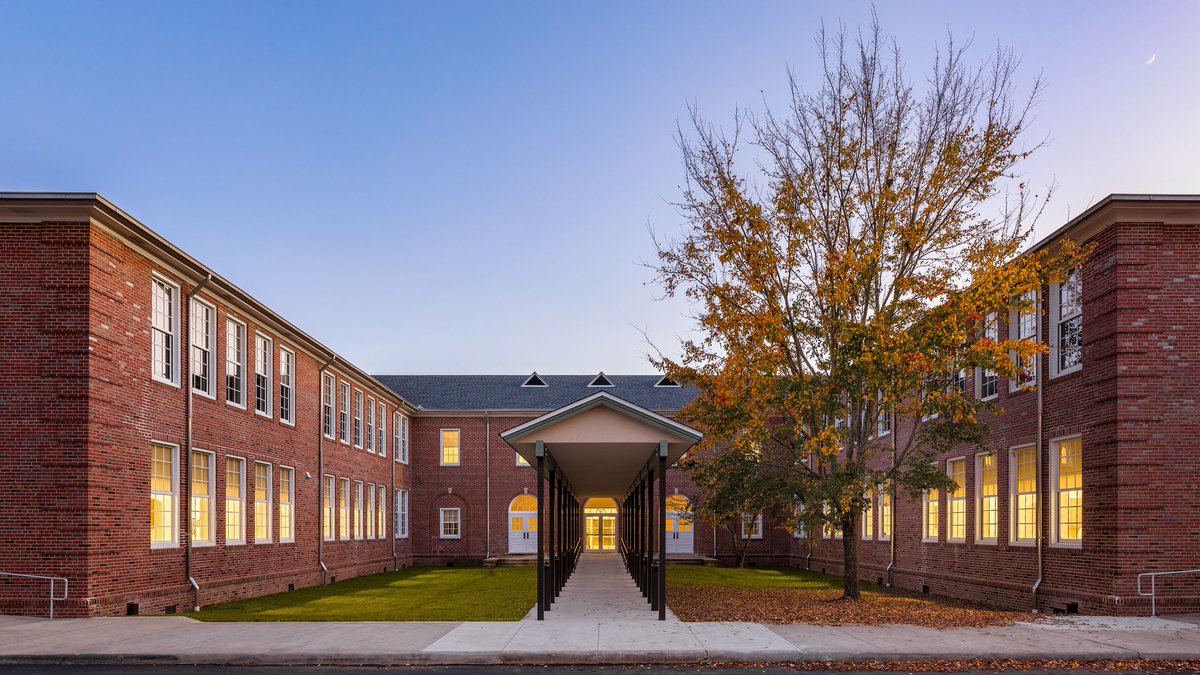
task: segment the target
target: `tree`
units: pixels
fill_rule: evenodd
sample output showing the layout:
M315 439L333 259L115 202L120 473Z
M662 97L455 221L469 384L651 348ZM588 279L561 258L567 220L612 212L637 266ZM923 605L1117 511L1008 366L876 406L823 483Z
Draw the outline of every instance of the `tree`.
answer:
M790 100L786 110L736 114L732 132L719 132L692 107L690 132L680 131L679 142L686 179L678 206L686 222L676 237L657 236L656 278L669 296L681 294L694 303L697 337L683 341L680 358L654 358L656 366L699 390L684 416L704 431L706 450L692 474L703 476L702 463L755 446L762 455L760 475L770 474L777 498L805 505L804 514L843 531L844 598L859 599L857 533L865 494L881 484L915 499L926 489L947 489L953 483L935 467L935 454L957 444L983 442L977 412L987 406L964 393L958 373L978 365L1009 379L1045 348L1031 340L1007 340L986 327L1011 310L1033 311L1029 296L1080 263L1085 252L1068 244L1053 256L1019 252L1050 195L1034 195L1015 170L1042 142L1025 143L1026 125L1043 85L1035 79L1023 97L1016 94L1017 58L1001 47L980 65L968 65L965 48L950 41L936 56L920 91L906 77L900 50L875 21L865 33L817 33L823 75L819 89L810 93L789 72ZM912 434L895 448L874 438L882 414L910 423ZM745 151L755 154L751 162L737 160Z
M764 463L756 448L726 447L710 457L691 456L682 463L701 493L698 499L693 502L691 515L697 520L713 527L725 529L729 535L739 568L744 566L751 533L759 516L768 516L778 510L781 491L774 483L781 477Z

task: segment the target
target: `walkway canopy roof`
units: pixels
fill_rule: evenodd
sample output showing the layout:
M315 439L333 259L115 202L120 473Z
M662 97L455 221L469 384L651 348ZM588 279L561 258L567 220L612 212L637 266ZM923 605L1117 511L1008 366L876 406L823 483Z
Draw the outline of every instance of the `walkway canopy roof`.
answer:
M536 464L536 443L541 440L546 450L580 497L623 497L651 456L656 457L660 443L665 442L667 449L667 466L671 465L703 438L699 431L606 392L598 392L504 432L499 436L532 464Z

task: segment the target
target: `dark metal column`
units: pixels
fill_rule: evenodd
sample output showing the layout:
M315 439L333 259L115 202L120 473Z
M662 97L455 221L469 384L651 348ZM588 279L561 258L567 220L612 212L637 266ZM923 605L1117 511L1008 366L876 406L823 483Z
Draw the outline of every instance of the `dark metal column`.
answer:
M537 480L537 511L538 515L537 550L537 620L544 620L545 604L545 587L546 583L544 565L545 559L544 542L544 527L545 511L544 498L545 458L545 450L543 441L538 440L536 444Z
M659 481L658 510L659 557L658 588L657 593L659 620L666 620L666 556L665 547L666 541L665 520L666 488L666 463L668 451L668 445L666 441L661 441L659 445L658 460Z
M549 561L546 590L546 611L550 610L556 594L557 584L557 568L556 564L557 552L555 531L557 523L556 497L557 491L557 469L552 462L549 471L547 522L538 524L540 528L547 528L548 550Z

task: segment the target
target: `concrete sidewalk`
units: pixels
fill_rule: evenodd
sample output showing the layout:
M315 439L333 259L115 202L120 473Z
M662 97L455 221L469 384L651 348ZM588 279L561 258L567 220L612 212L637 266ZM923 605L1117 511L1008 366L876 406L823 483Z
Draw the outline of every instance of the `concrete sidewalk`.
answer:
M904 626L857 626L767 625L751 623L685 623L677 621L560 619L547 621L442 623L205 623L178 617L149 617L47 620L21 617L0 617L0 664L65 662L70 663L164 663L228 665L395 664L695 663L720 662L957 660L974 658L1099 660L1106 659L1200 659L1200 625L1180 620L1141 618L1073 617L997 628L938 630Z

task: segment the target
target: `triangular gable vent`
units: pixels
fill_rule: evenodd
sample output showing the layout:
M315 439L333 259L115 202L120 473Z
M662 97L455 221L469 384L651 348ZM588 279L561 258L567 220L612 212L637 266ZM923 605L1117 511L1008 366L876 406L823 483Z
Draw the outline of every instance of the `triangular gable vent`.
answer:
M546 387L548 386L542 378L535 371L527 378L521 386L524 387Z
M588 387L614 387L613 383L607 378L603 372L601 372L589 383Z
M672 387L677 388L681 386L681 385L665 375L653 386L658 387Z

